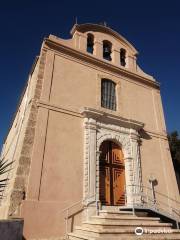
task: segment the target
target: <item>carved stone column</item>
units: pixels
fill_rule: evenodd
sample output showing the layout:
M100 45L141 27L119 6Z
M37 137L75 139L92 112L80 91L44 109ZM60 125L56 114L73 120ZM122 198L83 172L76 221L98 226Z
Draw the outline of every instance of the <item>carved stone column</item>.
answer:
M96 151L96 200L99 200L100 199L99 192L99 173L100 175L99 168L99 159L101 152L102 151Z
M85 121L85 157L84 170L85 174L84 185L84 198L87 203L92 201L96 199L96 130L96 120L86 118Z
M133 197L132 199L133 188L132 183L133 185L133 176L132 161L133 161L132 157L129 156L129 157L124 158L125 165L125 169L126 183L126 198L127 204L128 206L132 204L132 203Z
M140 201L141 197L140 198L141 188L141 183L142 185L141 176L141 165L140 161L139 146L139 136L136 130L131 129L131 133L130 137L131 141L131 145L132 151L131 150L132 158L132 178L132 191L134 204L138 203L139 205Z

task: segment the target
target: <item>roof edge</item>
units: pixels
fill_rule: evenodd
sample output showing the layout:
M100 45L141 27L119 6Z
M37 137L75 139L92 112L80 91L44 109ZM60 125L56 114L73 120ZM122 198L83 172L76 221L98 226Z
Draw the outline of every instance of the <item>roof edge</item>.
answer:
M128 45L134 53L136 55L138 55L138 52L132 44L128 41L121 35L120 34L109 27L102 25L98 24L86 23L84 24L74 24L70 32L71 35L74 35L75 31L78 31L83 33L89 31L98 31L109 34Z

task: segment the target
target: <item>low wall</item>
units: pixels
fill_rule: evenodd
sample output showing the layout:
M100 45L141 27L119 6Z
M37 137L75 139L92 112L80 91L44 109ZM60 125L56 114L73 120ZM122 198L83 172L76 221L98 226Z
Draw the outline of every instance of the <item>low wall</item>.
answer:
M7 220L0 220L0 240L23 240L23 223L24 223L23 219L9 219Z

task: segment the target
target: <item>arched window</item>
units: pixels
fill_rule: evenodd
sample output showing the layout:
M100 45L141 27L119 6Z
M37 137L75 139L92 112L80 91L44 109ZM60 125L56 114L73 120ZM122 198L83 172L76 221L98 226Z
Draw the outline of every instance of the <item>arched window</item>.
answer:
M92 34L88 34L87 37L87 52L91 53L92 54L93 54L94 48L94 36Z
M126 66L126 50L122 48L120 50L120 62L121 66Z
M116 109L116 85L113 81L106 79L102 79L101 84L101 106L105 108L107 108L115 111Z
M112 60L111 55L112 50L112 46L111 42L110 42L106 40L104 40L103 43L103 58L110 61Z

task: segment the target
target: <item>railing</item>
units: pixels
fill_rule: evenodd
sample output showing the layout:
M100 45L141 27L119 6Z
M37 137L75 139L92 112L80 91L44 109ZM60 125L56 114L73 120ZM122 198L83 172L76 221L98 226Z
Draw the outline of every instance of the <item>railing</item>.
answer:
M129 192L129 196L131 200L132 208L133 213L135 214L135 208L142 208L149 209L155 212L171 219L176 222L177 228L179 228L180 216L180 202L167 196L164 194L154 190L152 188L143 186L135 185L129 185L125 187L128 189L128 186L134 192L130 193ZM126 194L125 201L125 205L128 206L128 193L126 191L125 196ZM136 188L141 190L140 192L136 192Z
M100 201L98 200L89 200L96 196L97 195L95 195L82 199L75 203L69 206L61 211L63 214L63 212L67 213L65 215L65 240L67 237L68 231L68 227L69 213L72 208L77 206L81 204L82 205L80 210L78 212L82 210L86 207L93 203L96 203L96 214L99 215L100 205ZM87 200L87 204L86 202Z
M169 218L176 222L177 226L177 228L179 228L180 216L180 202L167 196L164 194L157 191L153 191L152 188L143 186L135 185L127 185L125 190L125 207L129 208L128 203L128 196L129 198L130 196L132 205L130 205L132 209L133 214L135 214L136 207L137 208L148 209L154 212ZM101 208L101 202L98 200L91 200L91 199L96 197L96 195L95 194L90 197L84 198L62 210L61 212L65 212L65 237L67 237L68 231L68 227L69 213L72 208L77 206L81 204L81 208L78 212L82 210L86 207L93 203L96 203L96 214L99 215L99 211ZM127 191L129 186L134 192L129 193L128 195ZM136 192L135 189L141 189L141 191ZM178 206L177 208L173 206ZM162 198L162 200L159 199Z

